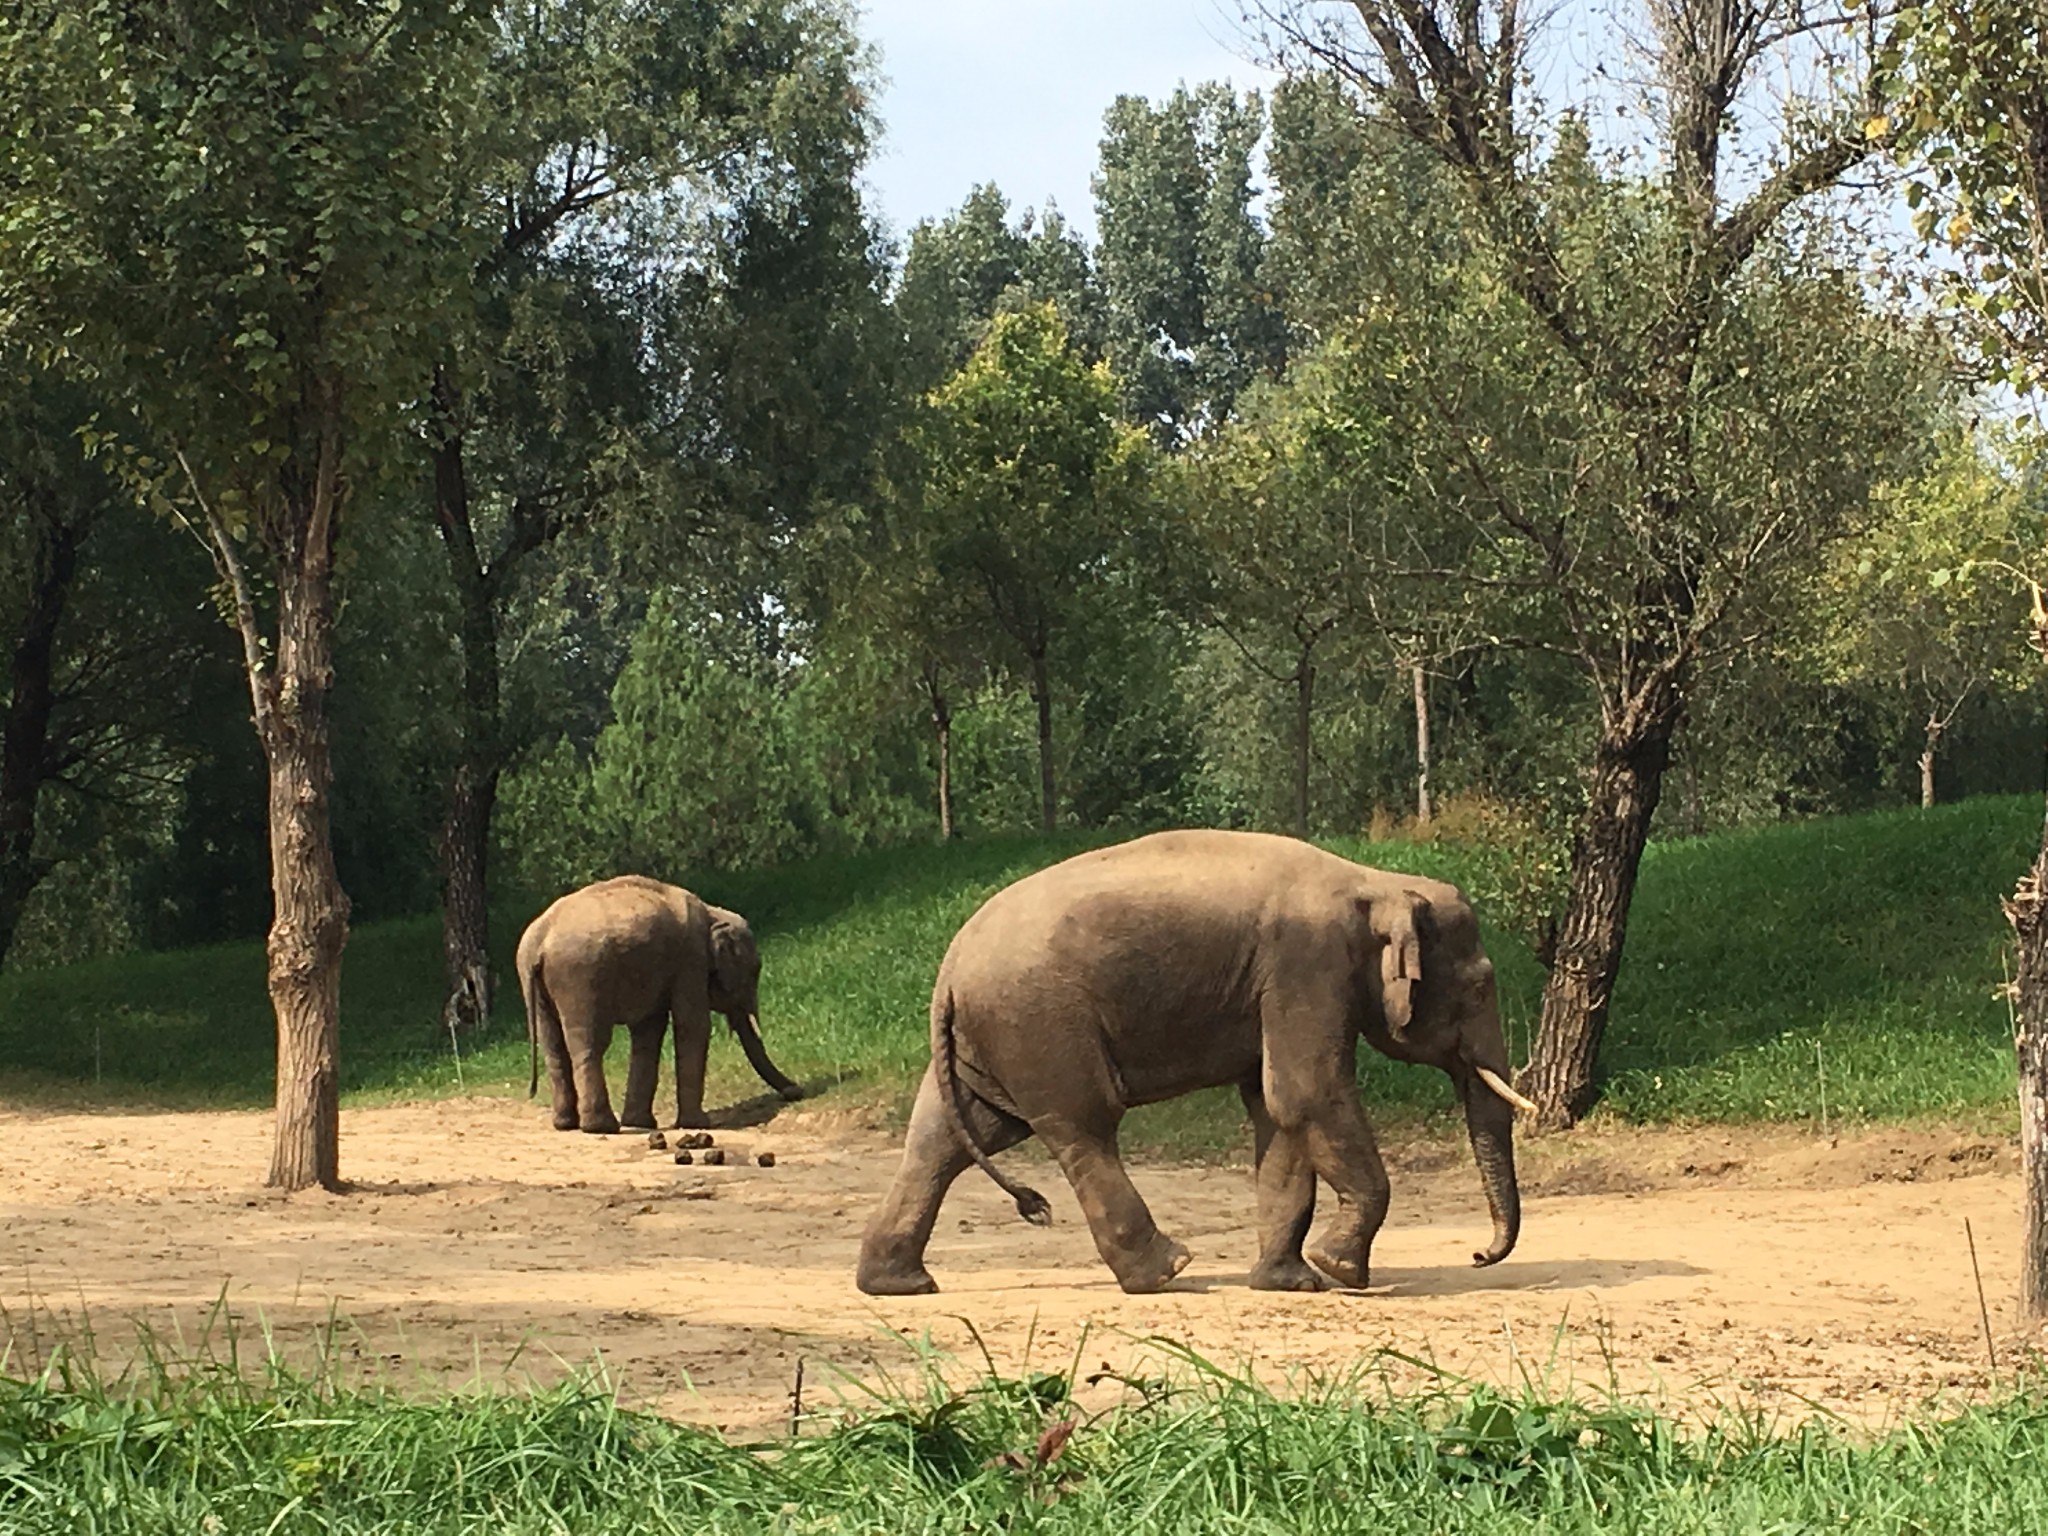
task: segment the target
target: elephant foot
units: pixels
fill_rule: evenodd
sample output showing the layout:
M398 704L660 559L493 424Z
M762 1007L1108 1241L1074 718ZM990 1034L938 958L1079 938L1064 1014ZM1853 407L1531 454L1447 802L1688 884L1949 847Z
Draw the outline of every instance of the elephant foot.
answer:
M1147 1294L1161 1290L1189 1264L1191 1252L1179 1242L1158 1233L1140 1261L1117 1270L1117 1278L1122 1289L1129 1294Z
M615 1115L607 1113L602 1116L590 1116L583 1119L580 1129L587 1134L600 1135L616 1135L620 1129L619 1121Z
M709 1127L711 1123L709 1117L700 1110L693 1112L683 1113L679 1112L672 1125L671 1129L700 1129Z
M1255 1290L1285 1292L1318 1292L1328 1288L1329 1282L1299 1255L1277 1260L1261 1260L1249 1274L1249 1287Z
M1341 1257L1324 1248L1310 1250L1307 1256L1309 1262L1343 1289L1362 1290L1369 1285L1369 1261L1365 1256Z
M896 1267L881 1261L871 1261L863 1257L857 1272L856 1287L865 1294L880 1296L905 1296L935 1294L939 1289L934 1279L922 1266Z
M621 1119L620 1126L622 1130L639 1132L652 1131L658 1128L655 1118L651 1112L643 1116L637 1116L630 1113Z
M552 1128L560 1132L572 1132L579 1129L579 1118L575 1109L557 1110L552 1117Z

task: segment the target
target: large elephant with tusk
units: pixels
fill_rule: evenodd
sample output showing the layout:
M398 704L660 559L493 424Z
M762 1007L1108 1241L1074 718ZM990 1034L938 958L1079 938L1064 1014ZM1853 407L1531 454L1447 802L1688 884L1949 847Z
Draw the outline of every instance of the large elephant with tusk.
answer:
M515 961L527 1012L532 1072L529 1093L537 1090L539 1057L546 1056L556 1129L606 1134L620 1130L607 1090L602 1063L615 1025L626 1025L631 1044L623 1107L625 1128L654 1128L653 1103L664 1033L673 1025L678 1126L706 1125L703 1100L712 1011L724 1013L756 1073L786 1100L800 1098L803 1090L774 1067L759 1035L758 988L761 964L753 933L745 919L677 887L640 876L621 876L584 887L557 900L525 930Z
M1075 1192L1099 1252L1126 1292L1156 1291L1188 1263L1188 1250L1160 1232L1117 1155L1117 1127L1128 1108L1223 1084L1238 1087L1254 1128L1260 1253L1249 1280L1258 1289L1303 1290L1367 1284L1371 1246L1389 1207L1389 1180L1357 1095L1355 1049L1361 1035L1386 1056L1444 1069L1460 1099L1493 1219L1493 1239L1474 1262L1498 1263L1516 1244L1521 1216L1512 1144L1513 1110L1533 1107L1512 1089L1493 976L1470 904L1454 885L1363 867L1293 838L1241 832L1177 830L1079 856L1025 878L989 899L958 932L939 970L931 1008L932 1060L915 1102L900 1171L865 1233L856 1283L871 1295L934 1291L923 1257L945 1191L970 1164L980 1165L1034 1222L1050 1219L1043 1196L1004 1177L987 1155L1035 1135L1050 1149ZM1337 1210L1305 1253L1319 1176L1337 1195Z

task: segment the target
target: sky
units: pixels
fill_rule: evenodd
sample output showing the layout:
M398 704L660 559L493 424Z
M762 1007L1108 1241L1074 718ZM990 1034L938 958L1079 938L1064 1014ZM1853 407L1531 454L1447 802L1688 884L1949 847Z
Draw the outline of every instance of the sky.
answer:
M1227 78L1242 88L1267 85L1272 76L1246 59L1252 48L1242 37L1234 0L862 0L861 33L880 53L884 139L867 172L876 210L897 234L957 207L973 185L993 179L1016 206L1054 200L1071 223L1093 236L1091 183L1104 113L1119 93L1161 97L1180 84Z

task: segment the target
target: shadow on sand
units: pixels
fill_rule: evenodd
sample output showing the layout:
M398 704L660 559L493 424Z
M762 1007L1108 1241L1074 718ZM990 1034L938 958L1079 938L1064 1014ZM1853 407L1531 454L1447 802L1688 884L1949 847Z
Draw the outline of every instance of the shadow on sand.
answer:
M1507 1261L1490 1267L1449 1265L1426 1267L1375 1266L1370 1287L1360 1291L1334 1286L1326 1294L1380 1297L1441 1297L1491 1292L1538 1292L1556 1290L1610 1290L1657 1277L1686 1277L1704 1273L1694 1265L1667 1259L1619 1260ZM1223 1288L1249 1289L1249 1274L1181 1276L1165 1288L1169 1291L1201 1294Z

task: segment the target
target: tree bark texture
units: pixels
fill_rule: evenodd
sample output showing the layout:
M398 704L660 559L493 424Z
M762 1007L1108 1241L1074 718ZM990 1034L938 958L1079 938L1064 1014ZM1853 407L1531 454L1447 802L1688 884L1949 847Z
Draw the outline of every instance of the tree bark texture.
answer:
M42 787L51 775L50 729L56 701L54 679L56 637L75 575L85 525L53 516L31 518L36 528L26 603L14 639L9 674L10 687L4 725L0 727L0 966L4 966L26 905L49 867L36 851L37 810Z
M1411 664L1417 761L1417 821L1419 826L1428 827L1434 818L1431 791L1431 735L1426 670L1419 660Z
M277 595L277 645L274 665L263 658L245 582L236 596L267 767L274 917L268 938L268 983L278 1030L276 1125L268 1185L289 1191L315 1186L339 1190L338 1033L341 959L348 932L349 904L336 872L330 828L331 757L327 703L333 680L333 567L341 491L338 431L330 430L321 450L316 482L303 501L282 508L273 538ZM232 544L223 532L215 540L232 555Z
M440 845L445 980L444 1025L453 1035L477 1032L487 1024L495 989L489 961L488 866L490 828L502 766L502 713L496 605L492 578L479 556L472 526L462 438L450 430L434 448L436 514L457 594L462 671L458 710L459 741L451 774ZM446 413L454 411L445 389L440 392Z
M276 591L276 646L269 653L236 539L215 508L202 499L213 557L232 593L258 736L266 758L273 917L267 940L268 983L278 1034L274 1140L267 1184L290 1192L315 1186L339 1191L338 1040L340 973L350 908L336 871L330 825L331 756L327 701L333 683L334 561L343 496L339 404L331 395L315 404L323 420L310 484L288 489L258 520L258 536L271 561ZM198 489L197 475L179 455L186 474Z
M2048 1317L2048 824L2044 824L2043 844L2034 863L2003 907L2015 933L2017 952L2016 977L2013 985L2025 1224L2021 1279L2021 1307L2030 1318Z
M1536 1048L1517 1085L1537 1104L1539 1128L1568 1128L1587 1112L1595 1099L1597 1063L1623 953L1627 920L1640 862L1659 797L1680 707L1674 693L1658 700L1656 711L1607 725L1599 742L1587 805L1574 836L1570 862L1568 902L1544 992Z
M1042 644L1031 653L1031 689L1037 712L1038 747L1042 830L1050 834L1057 829L1057 806L1053 748L1053 725L1047 656Z
M1316 671L1308 651L1304 651L1293 678L1296 694L1294 785L1294 830L1297 837L1305 839L1309 836L1310 810L1310 772L1313 738L1313 702Z

